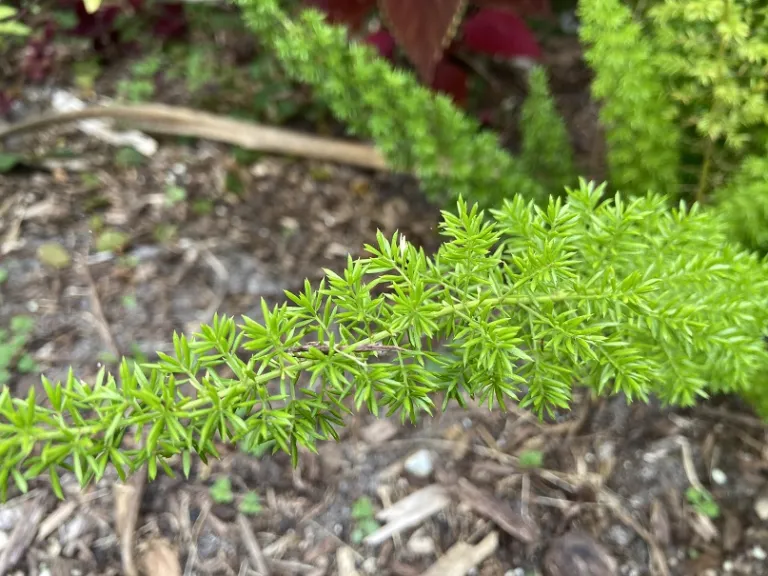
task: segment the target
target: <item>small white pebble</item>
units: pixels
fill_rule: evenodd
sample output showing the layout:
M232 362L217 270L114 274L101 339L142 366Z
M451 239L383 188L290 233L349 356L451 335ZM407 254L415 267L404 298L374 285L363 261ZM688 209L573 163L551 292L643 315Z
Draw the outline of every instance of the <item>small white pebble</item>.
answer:
M760 519L760 520L764 521L768 520L768 495L759 497L755 502L754 507L755 512Z
M724 572L731 572L733 569L733 562L729 560L727 560L723 563L722 567Z
M755 546L750 552L751 556L755 559L761 561L765 561L768 557L768 553L764 549L759 546Z
M409 456L406 460L404 464L405 469L411 474L419 478L425 478L431 475L433 470L433 457L429 450L425 449L421 449Z
M415 555L420 556L426 556L432 554L435 550L435 544L432 538L426 534L423 530L417 530L409 539L406 546L409 551Z
M728 480L727 475L721 470L717 468L713 468L711 474L711 478L714 483L721 486L726 484Z
M362 570L367 574L374 575L377 571L377 561L376 557L367 557L363 562L361 566Z

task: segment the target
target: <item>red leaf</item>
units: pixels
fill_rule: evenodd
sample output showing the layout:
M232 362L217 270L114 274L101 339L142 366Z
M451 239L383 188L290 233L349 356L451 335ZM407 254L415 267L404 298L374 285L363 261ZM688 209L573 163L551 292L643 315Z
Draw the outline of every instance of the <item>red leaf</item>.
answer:
M541 56L541 49L534 35L526 25L522 18L513 13L506 10L490 9L483 9L465 21L462 30L461 45L473 51L493 56L498 56L506 58L525 57L537 59Z
M485 8L498 9L510 11L522 16L549 16L553 14L552 8L550 0L473 0L473 4L480 8Z
M434 90L449 95L458 106L463 107L466 105L468 94L468 78L466 72L461 68L455 65L444 58L436 64L434 76L431 85Z
M376 48L381 56L389 60L393 59L394 52L396 45L393 36L386 30L382 29L367 36L364 40L364 42L369 44Z
M327 13L329 21L335 24L346 24L351 30L358 30L363 24L366 18L376 4L376 0L305 0L305 4L311 5L318 9Z
M428 83L433 79L436 65L441 58L444 51L454 38L463 15L467 0L379 0L379 7L382 18L399 45L404 51L424 81Z

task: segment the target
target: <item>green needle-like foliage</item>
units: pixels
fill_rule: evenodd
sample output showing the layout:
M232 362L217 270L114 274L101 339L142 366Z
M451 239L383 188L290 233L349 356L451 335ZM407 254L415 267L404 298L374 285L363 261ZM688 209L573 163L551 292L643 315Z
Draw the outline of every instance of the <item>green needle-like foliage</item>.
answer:
M528 175L519 161L501 149L495 136L488 132L481 132L479 125L454 107L449 98L434 93L422 86L411 73L393 69L389 63L378 57L370 46L350 41L344 27L325 24L323 15L315 10L306 10L296 19L289 18L280 8L278 0L237 0L246 21L262 43L274 50L289 76L313 87L315 97L327 104L337 118L343 121L352 134L372 139L394 169L415 173L427 194L439 201L452 201L461 195L485 206L494 205L512 194L521 193L527 197L546 198L542 187Z
M633 20L631 9L620 0L579 0L578 13L581 20L580 37L587 46L584 57L594 70L595 78L591 86L592 93L601 103L601 117L606 133L611 184L624 193L641 195L648 191L665 194L673 198L679 195L680 142L681 132L675 106L667 95L666 86L656 65L653 45L646 38L640 25Z
M724 141L726 145L736 150L743 150L755 137L754 128L768 125L768 80L765 75L768 64L768 7L753 0L663 0L649 9L653 42L658 51L656 57L657 65L669 80L671 97L688 111L700 134L713 141Z
M750 156L745 159L739 170L725 187L717 192L718 208L721 217L728 226L734 239L750 249L768 253L768 155L763 156Z
M31 390L27 399L13 399L6 388L0 395L0 486L4 492L10 480L24 490L28 480L48 470L59 493L59 470L70 469L84 483L101 476L110 463L124 476L146 463L152 478L160 467L170 472L166 459L179 453L188 472L192 455L217 456L214 440L259 445L270 442L296 459L299 446L315 449L316 442L334 437L350 406L413 420L434 410L437 399L464 404L469 397L502 409L507 401L519 402L541 415L568 407L574 382L604 394L623 392L632 400L655 394L669 403L687 405L717 390L755 394L753 375L768 364L763 338L768 312L768 275L765 262L726 243L723 227L709 211L667 208L667 198L649 194L626 203L619 198L600 204L604 189L583 183L543 209L517 195L492 212L492 219L460 200L456 213L444 212L440 230L446 241L432 258L397 234L390 239L380 234L365 259L349 260L345 271L329 272L317 289L309 285L272 309L262 301L263 319L219 317L191 338L174 335L175 354L143 368L122 363L117 379L102 372L94 383L82 382L72 374L64 384L44 381L47 401L42 403ZM136 437L136 449L122 446L128 434Z
M521 160L527 171L531 175L547 189L554 192L576 183L576 173L573 162L573 156L568 134L563 118L558 112L549 88L546 70L540 66L534 66L529 74L529 93L521 110L522 141Z

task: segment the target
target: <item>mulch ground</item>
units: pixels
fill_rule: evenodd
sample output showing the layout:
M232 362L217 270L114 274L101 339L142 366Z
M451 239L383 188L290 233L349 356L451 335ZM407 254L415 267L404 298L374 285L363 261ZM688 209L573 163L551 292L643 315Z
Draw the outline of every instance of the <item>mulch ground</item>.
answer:
M768 574L768 427L733 400L713 402L691 410L671 410L655 405L627 404L622 396L599 400L578 394L572 412L555 422L540 422L517 408L506 414L477 407L453 408L413 427L362 413L350 418L339 442L323 444L317 455L304 452L295 470L283 455L251 454L223 445L221 460L194 464L189 481L163 475L147 485L139 475L124 485L111 474L84 491L65 475L66 501L57 501L45 480L35 481L26 496L12 491L0 510L0 574L163 574L449 575L616 574L629 575ZM123 355L138 358L169 350L172 331L193 331L216 311L258 318L260 298L281 301L284 289L298 290L306 277L318 281L324 268L338 270L381 230L388 235L397 230L429 252L437 247L438 209L425 202L413 180L328 164L264 156L243 159L225 146L165 139L151 159L126 158L70 127L26 137L14 145L29 150L50 150L64 143L69 155L53 170L26 169L0 176L0 266L9 273L0 288L0 328L22 314L34 318L34 328L26 347L38 372L11 374L10 389L19 396L38 384L39 372L60 380L71 365L79 378L88 379ZM550 51L558 98L572 131L579 161L587 174L601 174L599 132L573 45ZM718 505L714 518L685 495L691 486L707 488ZM58 269L41 260L39 247L52 244L62 247L72 262ZM119 250L98 249L106 231L121 233ZM361 498L369 498L373 512L360 519ZM185 189L185 199L174 202L169 186ZM230 482L229 494L221 495L222 478ZM542 462L530 465L531 454L542 454ZM369 526L375 514L379 529Z

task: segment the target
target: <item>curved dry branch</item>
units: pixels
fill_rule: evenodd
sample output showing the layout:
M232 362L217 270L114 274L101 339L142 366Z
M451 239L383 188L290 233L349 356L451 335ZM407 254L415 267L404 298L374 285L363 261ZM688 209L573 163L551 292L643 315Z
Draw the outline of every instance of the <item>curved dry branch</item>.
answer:
M0 128L0 140L41 130L52 126L96 118L108 118L120 121L134 128L150 133L201 138L234 145L251 150L336 162L376 170L389 170L383 156L371 145L349 142L339 139L319 137L285 129L271 127L188 108L156 104L96 106L69 112L47 114Z

